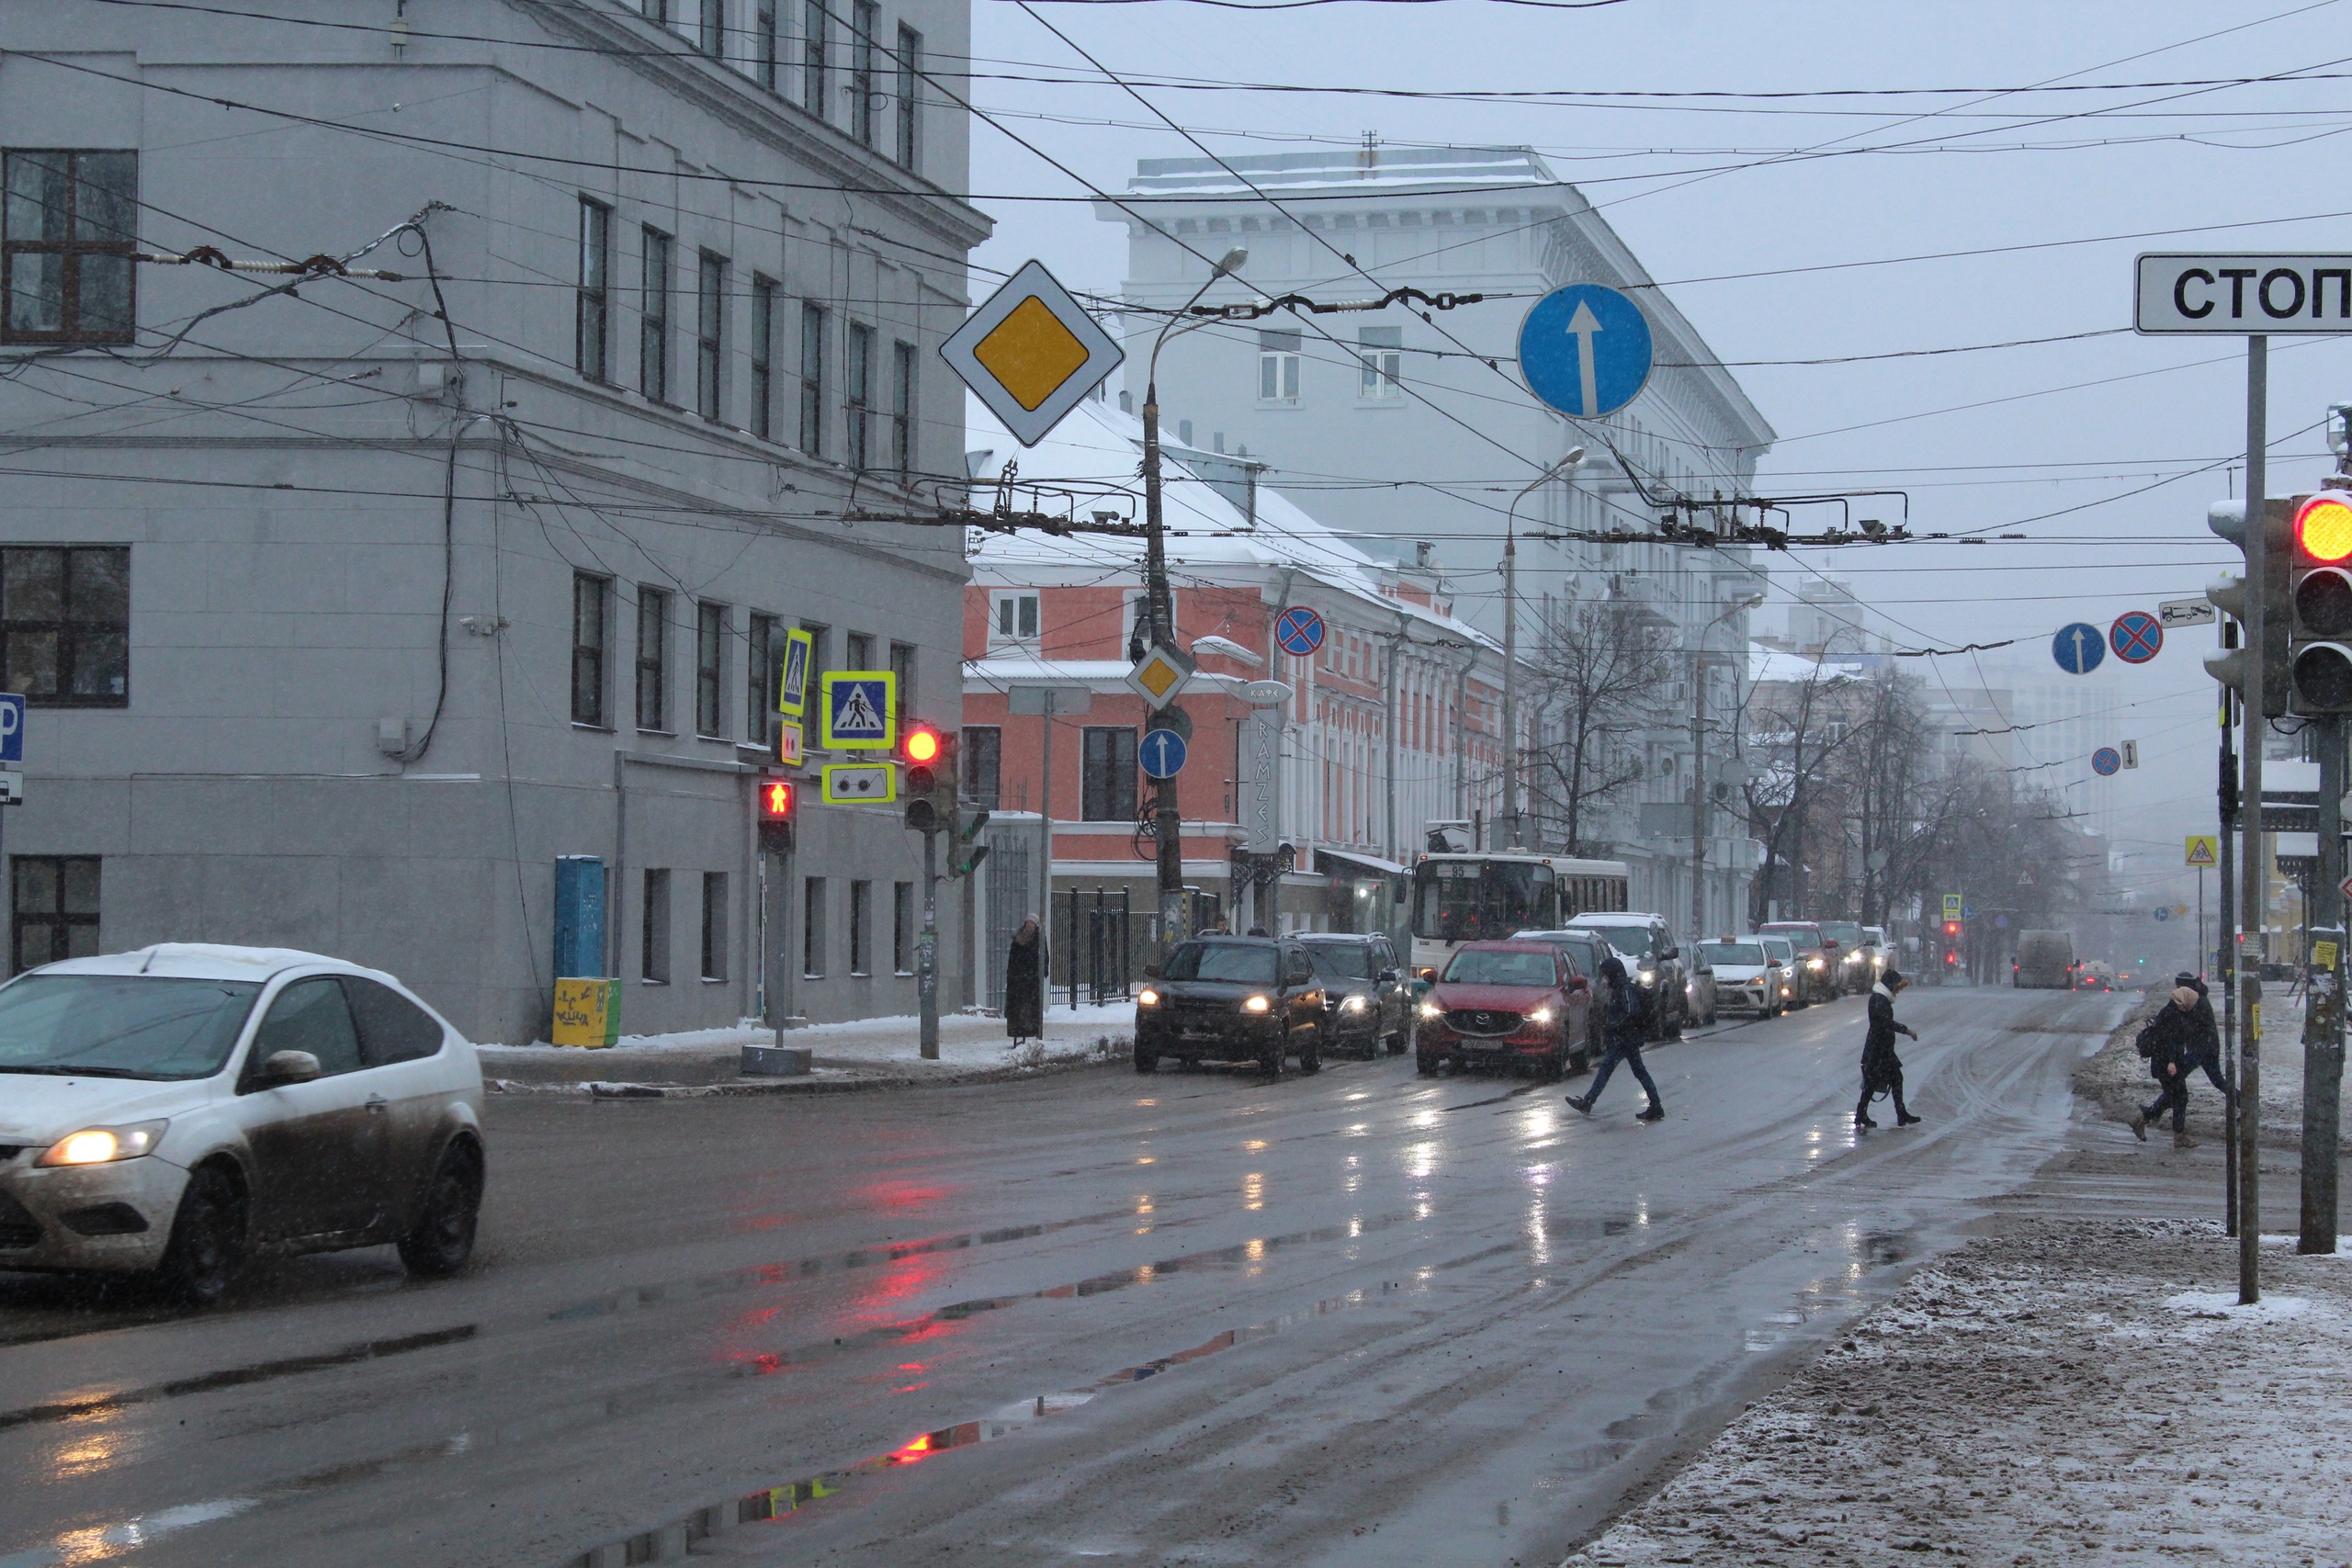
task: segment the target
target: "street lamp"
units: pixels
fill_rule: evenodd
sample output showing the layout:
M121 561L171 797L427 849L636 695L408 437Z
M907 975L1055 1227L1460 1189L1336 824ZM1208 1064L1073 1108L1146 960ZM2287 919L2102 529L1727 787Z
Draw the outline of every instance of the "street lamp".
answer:
M1691 903L1690 940L1700 941L1705 927L1704 870L1706 863L1707 826L1703 773L1704 679L1707 637L1717 626L1762 604L1765 596L1759 590L1730 604L1700 630L1692 658L1693 720Z
M1157 334L1148 364L1146 396L1143 408L1147 539L1147 603L1155 644L1174 647L1172 601L1167 575L1162 508L1161 459L1156 377L1159 353L1172 334L1213 322L1215 316L1186 321L1186 314L1217 280L1238 270L1249 258L1245 246L1230 248L1213 266L1209 276L1181 310L1171 314ZM1162 953L1184 939L1180 810L1175 778L1171 776L1156 782L1155 824Z
M1517 621L1515 509L1528 495L1564 471L1572 471L1585 462L1587 449L1578 446L1547 467L1515 496L1507 510L1506 537L1503 554L1504 651L1502 724L1505 753L1503 814L1508 849L1523 848L1522 820L1520 806L1520 771L1521 763L1518 741Z

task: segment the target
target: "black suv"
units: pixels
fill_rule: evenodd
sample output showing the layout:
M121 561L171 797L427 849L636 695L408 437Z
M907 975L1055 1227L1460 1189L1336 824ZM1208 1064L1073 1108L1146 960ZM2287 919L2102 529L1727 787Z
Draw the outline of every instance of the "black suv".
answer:
M1407 1047L1408 992L1388 938L1380 934L1315 933L1298 938L1309 953L1325 986L1328 1040L1334 1052L1353 1049L1368 1059L1379 1055L1384 1045L1389 1055L1401 1055Z
M1212 936L1182 943L1137 992L1134 1061L1138 1073L1153 1073L1163 1055L1193 1065L1204 1060L1257 1062L1270 1077L1281 1075L1285 1056L1295 1056L1302 1073L1317 1072L1326 1028L1326 988L1307 951L1294 940Z

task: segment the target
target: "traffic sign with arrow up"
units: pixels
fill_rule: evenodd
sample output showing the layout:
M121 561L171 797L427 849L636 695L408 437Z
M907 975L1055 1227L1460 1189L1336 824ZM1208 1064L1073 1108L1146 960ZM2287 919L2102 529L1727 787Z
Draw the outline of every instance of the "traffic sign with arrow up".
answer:
M1549 406L1577 418L1597 418L1621 409L1640 394L1651 371L1654 355L1651 329L1639 306L1619 290L1594 284L1576 284L1558 288L1537 301L1522 321L1518 346L1521 374L1531 391Z

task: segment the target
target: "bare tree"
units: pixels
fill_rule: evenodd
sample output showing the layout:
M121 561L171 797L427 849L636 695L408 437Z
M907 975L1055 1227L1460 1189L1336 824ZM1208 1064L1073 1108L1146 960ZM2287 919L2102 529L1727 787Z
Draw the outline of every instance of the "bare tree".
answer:
M1806 872L1807 845L1821 843L1837 817L1816 823L1838 793L1829 788L1829 766L1852 736L1855 677L1825 663L1814 663L1803 680L1759 682L1749 690L1743 723L1749 737L1749 776L1743 784L1751 832L1765 844L1765 861L1750 897L1751 920L1763 921L1776 898L1790 918L1803 918L1810 888Z
M1613 846L1593 831L1598 814L1644 777L1645 758L1627 738L1649 726L1660 686L1673 676L1665 629L1643 618L1631 605L1604 602L1564 604L1544 624L1536 663L1536 712L1545 716L1529 757L1529 795L1541 841L1556 843L1572 855L1603 855Z

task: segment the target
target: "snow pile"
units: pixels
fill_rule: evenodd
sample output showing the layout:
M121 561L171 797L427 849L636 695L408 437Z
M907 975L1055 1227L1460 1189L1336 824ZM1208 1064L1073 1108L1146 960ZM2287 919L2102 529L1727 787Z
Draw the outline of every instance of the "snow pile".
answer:
M2343 1375L2352 1355L2352 1271L2336 1259L2266 1256L2266 1302L2242 1309L2233 1288L2236 1245L2203 1222L2036 1222L1978 1242L1915 1274L1896 1296L1774 1396L1751 1407L1671 1483L1566 1561L1574 1566L1764 1562L1789 1568L1891 1562L1902 1551L1978 1564L2073 1564L2105 1550L2231 1564L2331 1568L2352 1559L2352 1408Z

